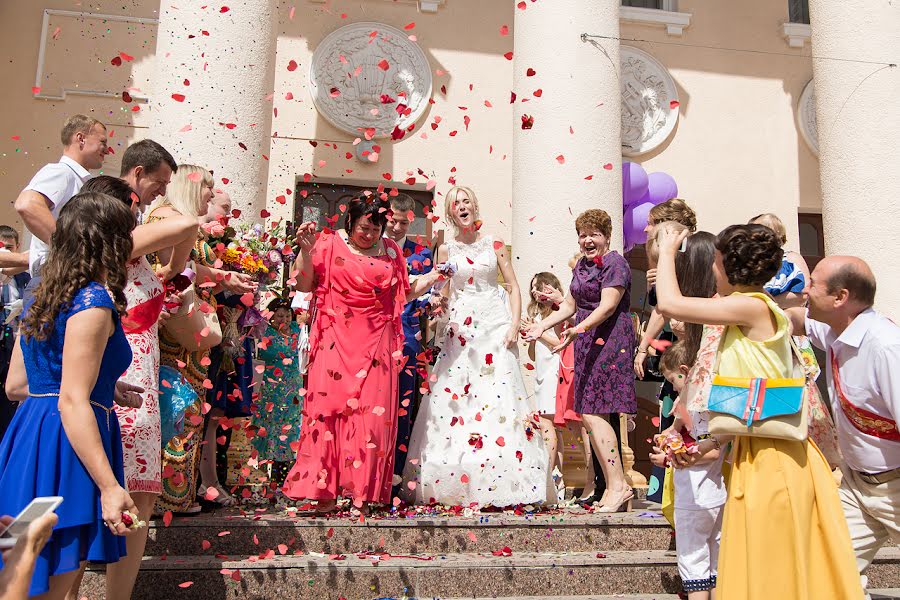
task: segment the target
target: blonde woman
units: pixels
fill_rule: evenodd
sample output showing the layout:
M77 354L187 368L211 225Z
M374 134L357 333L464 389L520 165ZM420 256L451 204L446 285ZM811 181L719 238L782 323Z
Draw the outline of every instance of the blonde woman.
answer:
M528 397L520 369L517 347L521 310L520 289L503 240L485 233L481 226L477 196L471 188L453 187L446 193L445 217L456 233L438 252L438 263L451 262L457 269L440 293L447 299L449 325L432 376L431 393L422 401L412 434L400 497L419 504L436 503L503 507L521 504L540 504L547 501L550 484L548 461L533 399ZM508 295L498 283L498 270L509 287Z
M806 301L805 293L810 284L810 270L804 258L797 252L785 250L781 266L778 272L764 287L765 291L772 296L777 304L783 309L804 306ZM787 242L787 237L785 225L778 216L772 213L765 213L752 218L748 223L762 225L774 231L783 249Z
M202 384L207 376L207 363L208 350L191 351L181 346L161 329L160 334L160 363L179 370L198 393L198 401L186 410L184 432L171 440L163 450L163 473L162 492L156 504L157 513L167 512L192 514L201 511L196 499L197 470L204 428L201 407L206 391ZM199 220L206 216L208 204L213 194L213 178L207 169L193 165L180 165L167 188L167 194L151 204L147 222L178 215L190 216ZM220 287L239 293L254 290L247 276L225 272L212 267L216 260L213 249L199 236L191 255L196 273L195 293L208 302L214 303L211 293L217 291L201 285L213 281ZM170 257L161 251L158 255L160 264L167 264Z

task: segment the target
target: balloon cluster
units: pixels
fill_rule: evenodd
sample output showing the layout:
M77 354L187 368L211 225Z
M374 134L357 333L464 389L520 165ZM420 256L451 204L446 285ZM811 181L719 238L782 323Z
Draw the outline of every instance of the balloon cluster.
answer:
M629 162L622 162L623 172L623 208L624 212L623 227L623 239L626 252L635 245L646 243L646 234L644 230L647 224L649 212L654 206L671 199L677 197L678 191L675 179L666 173L658 172L648 174L641 165Z

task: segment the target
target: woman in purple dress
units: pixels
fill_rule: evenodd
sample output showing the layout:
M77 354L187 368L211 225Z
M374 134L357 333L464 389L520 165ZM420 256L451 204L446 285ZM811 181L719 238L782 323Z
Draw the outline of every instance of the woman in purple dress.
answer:
M609 248L612 225L610 216L603 210L591 209L580 214L575 223L582 257L575 265L569 293L557 311L528 330L527 337L532 340L540 337L545 331L574 316L575 326L564 331L554 353L575 341L575 374L574 378L575 412L580 414L600 463L607 486L596 512L615 512L629 510L633 492L626 482L614 429L609 422L609 413L633 413L637 411L632 364L635 342L633 325L629 314L631 275L630 267L623 256Z

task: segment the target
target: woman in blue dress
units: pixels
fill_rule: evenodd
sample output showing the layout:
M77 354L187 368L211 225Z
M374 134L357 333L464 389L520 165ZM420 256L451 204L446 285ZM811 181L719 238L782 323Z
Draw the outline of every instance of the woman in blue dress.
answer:
M87 562L116 563L125 553L123 513L137 511L125 488L119 425L113 405L116 382L131 363L132 354L119 319L125 311L126 264L132 251L131 233L136 219L125 204L101 193L78 194L61 210L42 272L44 277L22 321L21 352L25 362L11 365L10 382L21 388L27 371L28 397L17 412L0 446L0 514L16 514L37 496L60 496L65 498L56 511L60 521L37 559L29 595L63 599Z

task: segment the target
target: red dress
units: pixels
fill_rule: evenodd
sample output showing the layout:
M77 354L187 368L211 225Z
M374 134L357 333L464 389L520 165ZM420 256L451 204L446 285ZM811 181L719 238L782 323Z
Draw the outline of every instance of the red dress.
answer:
M556 396L556 410L554 414L554 425L564 428L569 421L581 421L580 417L574 410L574 345L570 344L561 352L558 374L558 382Z
M384 238L386 255L370 257L353 254L340 234L321 233L313 250L312 259L316 280L316 316L312 325L307 389L297 459L284 484L284 492L289 498L330 499L348 495L358 501L387 503L390 499L398 409L398 379L403 358L403 332L401 316L409 286L406 262L399 247L391 240Z

